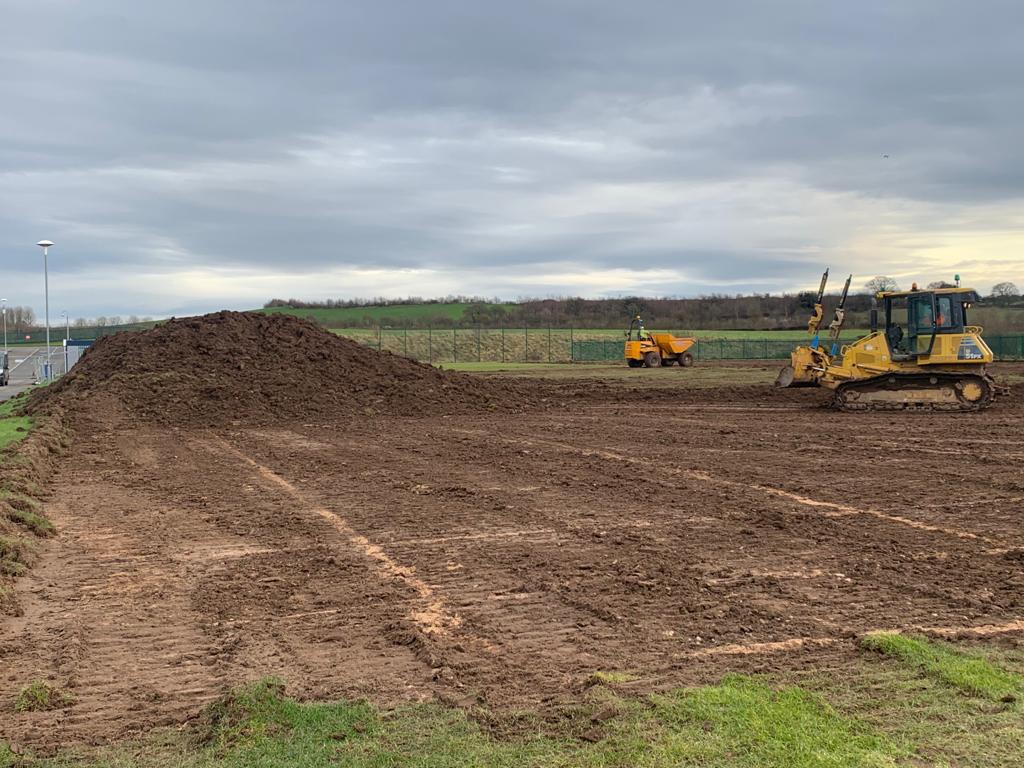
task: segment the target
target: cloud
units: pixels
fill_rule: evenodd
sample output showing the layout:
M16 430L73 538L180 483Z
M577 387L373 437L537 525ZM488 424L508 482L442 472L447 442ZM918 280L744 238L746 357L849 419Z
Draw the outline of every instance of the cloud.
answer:
M825 265L863 275L886 273L927 282L958 270L983 289L1000 280L1024 281L1020 261L1024 162L1016 147L1024 110L1020 79L1024 9L1005 1L974 8L951 2L822 4L730 2L698 7L651 0L637 5L577 0L488 5L454 0L283 4L266 0L141 5L123 0L5 2L0 48L0 262L16 302L39 304L37 239L54 239L52 291L73 314L157 314L254 305L283 294L308 297L464 293L520 295L777 291L808 287Z

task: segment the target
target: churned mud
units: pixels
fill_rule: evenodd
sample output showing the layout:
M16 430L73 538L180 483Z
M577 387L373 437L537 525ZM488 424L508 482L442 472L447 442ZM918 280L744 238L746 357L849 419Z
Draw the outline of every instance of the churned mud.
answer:
M108 740L189 718L210 700L240 682L273 673L306 697L366 697L380 704L435 699L459 705L543 708L576 698L594 671L628 671L637 692L714 679L726 671L824 667L854 653L854 636L872 629L910 629L948 636L1021 632L1024 625L1024 477L1019 432L1024 403L1013 395L980 414L841 414L823 407L821 393L742 387L688 393L573 383L471 381L471 396L459 400L459 377L414 370L400 398L383 398L372 412L318 406L305 413L259 406L252 420L238 407L206 419L207 403L178 419L135 390L128 398L97 386L78 413L73 444L56 472L46 511L60 531L16 590L23 614L0 622L0 738L36 748ZM13 697L36 678L57 681L75 696L72 706L50 712L14 714ZM454 387L418 412L410 408L420 379L431 389ZM493 406L503 390L512 404Z

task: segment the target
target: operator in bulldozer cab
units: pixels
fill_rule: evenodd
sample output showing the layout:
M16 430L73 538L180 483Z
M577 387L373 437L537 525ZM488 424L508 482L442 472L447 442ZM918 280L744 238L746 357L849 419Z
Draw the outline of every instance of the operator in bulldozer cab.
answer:
M968 312L979 297L973 289L961 287L957 276L955 286L920 290L915 283L910 291L882 291L875 294L870 315L870 333L846 345L839 340L849 277L836 309L836 321L829 325L831 345L820 345L816 332L823 313L824 289L829 271L825 270L808 330L812 335L811 344L793 349L789 365L782 369L776 382L778 386L823 386L836 392L832 403L844 410L873 410L921 409L951 411L973 411L988 407L1006 388L997 384L985 367L995 359L990 348L985 344L980 326L968 324Z

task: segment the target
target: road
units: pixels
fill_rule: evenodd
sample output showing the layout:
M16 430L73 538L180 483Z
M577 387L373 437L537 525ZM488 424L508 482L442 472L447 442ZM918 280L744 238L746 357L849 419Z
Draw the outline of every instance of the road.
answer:
M8 386L0 388L0 403L22 392L33 384L42 359L45 355L45 346L31 347L25 347L15 346L10 349L10 382ZM52 356L55 373L62 372L64 357L62 348L54 347Z

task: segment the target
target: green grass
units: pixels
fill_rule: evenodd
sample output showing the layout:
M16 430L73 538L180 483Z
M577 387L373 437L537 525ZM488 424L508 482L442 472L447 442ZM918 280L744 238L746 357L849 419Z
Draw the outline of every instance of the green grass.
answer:
M14 707L16 712L26 712L47 711L66 707L71 705L74 700L70 694L45 681L38 680L23 688L18 695Z
M472 305L464 303L445 303L425 304L323 308L271 307L254 310L266 314L284 313L312 319L346 336L354 334L365 335L376 334L376 328L359 327L361 323L387 321L399 328L405 323L417 323L434 319L440 324L445 321L451 323L463 320L465 312ZM781 330L744 330L676 329L679 335L689 335L707 339L803 339L808 337L803 329ZM622 328L596 329L575 329L581 338L620 338L630 319L624 317ZM486 307L513 310L517 306L511 303L497 304L487 303ZM866 334L867 330L847 329L844 336L858 336ZM546 329L537 328L536 333L546 332ZM522 330L509 327L506 332Z
M895 633L881 632L867 635L860 641L863 648L881 653L906 663L928 675L966 693L995 701L1013 702L1024 693L1024 678L1000 669L981 656L964 652L950 645Z
M825 697L840 711L885 733L898 742L914 746L916 759L908 765L942 768L1017 768L1024 753L1024 721L1020 704L1005 703L965 693L945 681L922 672L918 666L871 652L848 667L795 673L789 678L801 687ZM984 655L1000 668L1019 675L1024 671L1024 644L1004 643L983 645Z
M18 576L23 575L27 568L26 557L30 547L23 539L0 536L0 576Z
M438 363L437 367L447 370L453 370L472 373L500 373L541 374L546 373L555 374L568 368L565 363L539 363L503 362L488 361L480 362L473 361L465 362L446 362ZM597 370L598 366L589 366L591 371ZM580 364L581 368L588 364ZM600 368L607 368L607 366L600 366Z
M832 766L894 766L909 750L861 723L840 714L815 695L790 686L777 691L762 681L731 675L718 685L684 690L645 699L621 699L601 685L591 689L588 700L563 720L558 733L549 728L524 736L496 738L460 710L434 705L413 705L383 712L364 702L304 703L285 697L280 683L270 679L250 686L210 707L192 735L164 731L143 743L7 764L29 766L177 766L181 768L228 768L344 766L351 768L468 768L477 766L555 768L652 768L673 767L806 768Z
M16 396L15 398L11 398L0 403L0 418L5 418L14 415L16 410L21 403L22 402L20 397Z
M272 307L255 310L265 314L283 313L313 319L329 328L344 328L355 323L389 321L400 325L404 323L418 323L434 319L438 322L457 322L462 320L466 309L472 305L464 303L444 303L354 307L316 308ZM513 304L487 304L488 307L513 308Z
M591 683L612 685L628 683L639 679L638 675L625 671L612 670L608 671L597 671L592 674L590 678Z
M25 509L11 508L6 515L8 519L26 528L36 535L41 537L50 536L55 533L55 528L51 522L41 515L34 511Z
M750 361L730 364L719 362L698 363L686 369L675 366L655 369L629 368L623 361L612 363L578 363L574 364L556 363L443 363L438 367L487 376L508 376L565 381L598 379L605 385L627 387L631 390L639 388L670 389L684 390L733 385L770 384L774 381L782 364L771 361Z
M736 766L751 767L786 766L790 768L823 768L830 766L897 766L897 759L907 754L908 750L863 724L841 715L815 695L799 688L791 687L776 691L759 682L740 676L728 676L721 685L685 691L654 700L659 719L669 727L669 736L662 742L663 765Z
M478 766L552 768L790 768L906 766L1005 768L1018 766L1024 750L1024 724L1019 705L993 701L990 696L969 695L937 675L922 674L919 665L870 653L838 667L789 673L784 681L729 675L716 685L680 689L651 697L621 696L606 685L629 682L629 673L595 671L577 703L542 717L537 713L467 712L435 704L408 705L385 711L364 702L302 703L286 697L282 685L272 679L253 684L211 706L192 730L158 730L142 741L36 759L0 752L0 766L27 768L156 768L209 768L346 766L350 768L466 768ZM1014 676L1024 669L1024 645L1004 645L984 649L991 666ZM941 658L974 656L942 643Z
M7 416L0 419L0 450L13 443L20 441L26 436L33 425L33 421L31 417L17 416Z
M480 329L474 328L416 329L334 328L333 332L374 348L432 363L486 362L491 363L540 363L571 362L576 355L620 357L624 334L621 329L560 329L532 328ZM807 339L806 334L784 331L777 332L726 332L734 334L732 339L700 337L695 353L698 362L719 357L787 358L798 341ZM597 349L583 350L573 342L606 342ZM695 332L671 331L678 336L691 335Z
M34 425L33 418L19 415L19 410L25 400L23 392L22 394L0 403L0 450L23 439Z

